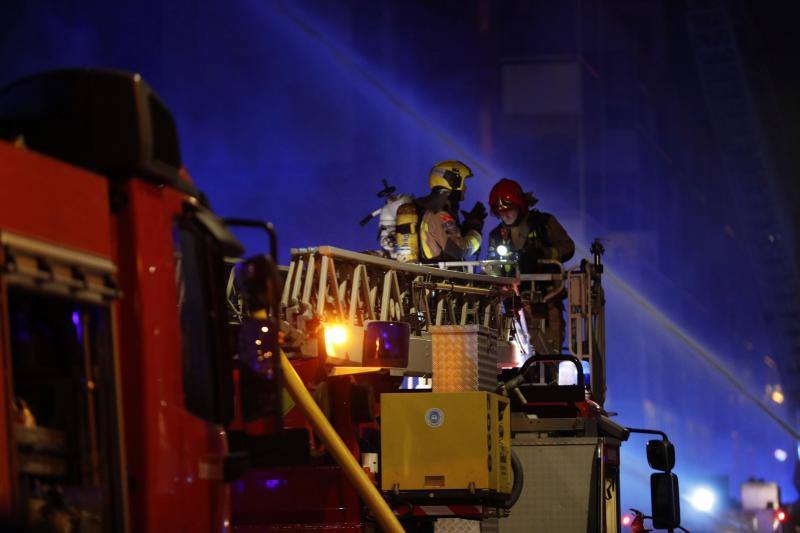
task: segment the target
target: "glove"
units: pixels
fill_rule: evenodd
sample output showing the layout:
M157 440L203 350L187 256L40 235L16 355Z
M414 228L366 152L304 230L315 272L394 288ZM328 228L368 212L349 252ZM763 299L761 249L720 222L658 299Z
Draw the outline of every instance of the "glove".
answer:
M467 212L462 210L461 212L464 219L462 226L464 233L468 232L470 230L474 230L481 234L487 214L485 206L480 202L476 202L471 211Z

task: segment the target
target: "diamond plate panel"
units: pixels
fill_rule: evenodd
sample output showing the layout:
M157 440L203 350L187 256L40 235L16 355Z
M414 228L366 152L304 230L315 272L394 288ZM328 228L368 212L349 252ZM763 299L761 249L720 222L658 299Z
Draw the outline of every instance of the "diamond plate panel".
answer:
M476 520L470 520L454 518L450 518L446 519L438 519L434 525L434 533L481 533L481 522Z
M432 342L433 392L462 392L480 390L494 392L497 384L497 370L496 335L494 331L484 327L475 325L465 326L431 326Z

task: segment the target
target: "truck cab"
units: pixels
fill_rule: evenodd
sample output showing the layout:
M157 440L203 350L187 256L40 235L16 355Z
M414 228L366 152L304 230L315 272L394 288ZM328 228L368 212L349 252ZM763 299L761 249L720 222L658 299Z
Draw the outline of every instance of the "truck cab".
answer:
M71 531L225 531L229 526L228 450L225 428L232 416L232 333L228 324L224 258L241 255L242 247L208 207L182 167L175 125L167 108L139 75L106 70L74 69L41 74L16 82L0 93L0 309L0 529Z

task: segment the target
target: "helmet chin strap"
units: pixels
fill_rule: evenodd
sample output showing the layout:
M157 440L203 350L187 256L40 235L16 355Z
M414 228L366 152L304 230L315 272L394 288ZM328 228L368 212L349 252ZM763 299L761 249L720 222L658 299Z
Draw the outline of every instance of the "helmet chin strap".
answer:
M463 191L459 190L451 190L448 196L448 203L452 212L456 214L458 213L458 209L462 200Z

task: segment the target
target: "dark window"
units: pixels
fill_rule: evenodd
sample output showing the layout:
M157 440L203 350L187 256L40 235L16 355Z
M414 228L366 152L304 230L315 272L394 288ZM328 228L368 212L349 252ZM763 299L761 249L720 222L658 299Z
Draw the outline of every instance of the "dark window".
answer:
M31 290L11 287L8 293L8 312L13 375L13 405L19 481L30 525L38 527L46 525L47 513L61 513L67 516L79 515L89 523L98 524L97 531L116 531L122 528L119 438L116 398L116 378L109 308L103 305L94 305Z
M230 420L232 407L231 402L231 358L228 346L228 324L225 294L225 267L222 254L216 241L195 218L188 216L176 222L175 239L175 249L182 337L184 396L187 409L205 420L223 424Z
M153 159L160 162L165 163L177 169L181 167L181 160L177 132L174 120L168 109L152 92L148 97L150 113L152 138Z

